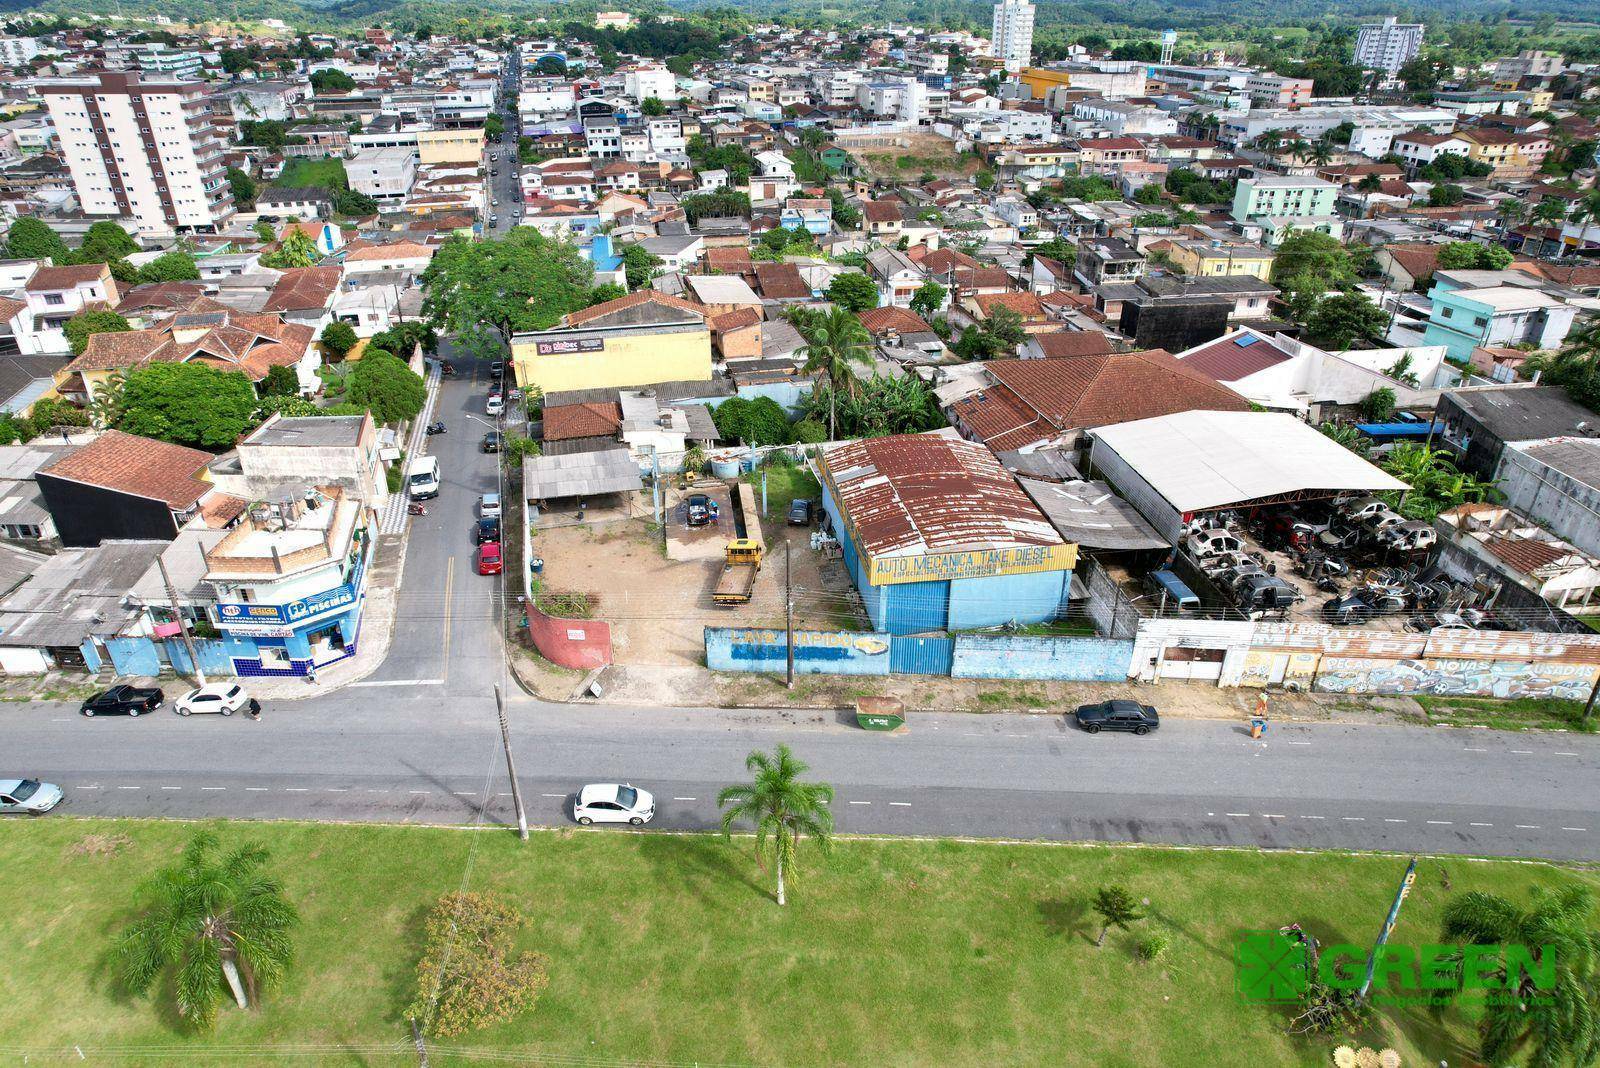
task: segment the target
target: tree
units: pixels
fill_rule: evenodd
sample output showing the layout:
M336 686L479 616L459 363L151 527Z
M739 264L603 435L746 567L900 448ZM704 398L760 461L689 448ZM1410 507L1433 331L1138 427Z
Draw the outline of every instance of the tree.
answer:
M1456 954L1450 962L1448 995L1455 998L1468 988L1469 974L1479 994L1485 981L1508 996L1474 999L1482 1004L1479 1026L1480 1058L1485 1064L1506 1064L1526 1056L1529 1065L1593 1064L1600 1045L1596 1006L1600 1001L1600 938L1592 928L1593 894L1588 887L1569 885L1559 889L1535 888L1527 910L1499 895L1481 890L1456 895L1446 903L1441 928L1441 943L1479 947L1469 972L1465 953ZM1548 970L1555 980L1548 990L1535 985L1533 976L1516 962L1518 949L1532 955L1533 971Z
M1574 222L1582 223L1575 249L1580 249L1586 244L1591 226L1600 222L1600 190L1590 189L1572 209L1571 217Z
M846 200L842 191L836 188L830 187L825 191L832 206L832 215L834 223L842 230L853 230L859 228L861 221L861 213L858 207Z
M925 283L914 293L910 302L910 310L925 320L931 319L942 307L947 294L946 288L938 282L929 281Z
M1350 254L1337 239L1318 231L1304 231L1291 234L1280 243L1273 263L1272 280L1276 285L1282 280L1304 275L1320 279L1328 289L1338 287L1355 281L1355 273Z
M848 271L837 275L830 284L827 291L827 298L838 306L851 312L864 311L878 306L879 295L876 284L864 274Z
M692 224L703 218L738 217L749 217L751 210L750 200L747 194L728 189L722 189L714 192L693 194L680 199L680 206L684 211L688 220Z
M825 380L805 398L805 418L793 428L796 440L803 440L801 428L805 422L813 421L820 425L833 416L837 421L835 440L922 432L947 426L936 396L928 385L916 376L889 378L875 375L859 382L851 392L836 392Z
M870 366L871 336L857 316L842 304L826 312L796 313L791 320L807 342L801 351L806 357L805 372L820 374L829 387L829 440L837 440L837 398L840 393L854 394L858 380L857 369ZM865 278L860 275L840 275L835 281L848 277Z
M144 994L161 975L170 972L178 1012L196 1028L209 1030L227 991L241 1008L282 982L293 960L291 935L299 914L285 895L281 880L264 870L269 854L259 845L245 845L222 854L219 839L210 831L200 831L191 838L176 865L162 870L137 890L142 915L114 941L112 957L119 978L132 992Z
M1373 341L1381 339L1388 326L1388 315L1362 293L1341 293L1324 298L1316 305L1307 322L1307 331L1314 344L1337 350L1348 349L1356 340Z
M250 174L238 167L228 167L226 175L235 204L242 211L252 211L259 192L258 184Z
M1095 944L1102 947L1110 929L1114 927L1126 930L1133 923L1145 917L1138 900L1122 885L1110 885L1097 889L1091 905L1101 918L1102 927Z
M176 250L162 254L138 269L137 275L139 284L144 284L177 281L199 280L200 276L194 256L187 252Z
M116 333L132 331L131 324L121 315L113 311L101 309L81 312L69 319L63 329L74 357L80 355L86 350L90 335L100 333Z
M658 272L664 261L638 244L629 244L623 248L621 254L628 290L638 290L644 288Z
M417 966L417 994L406 1014L426 1034L449 1037L511 1018L532 1008L548 980L546 959L539 954L515 951L516 936L525 919L513 906L492 895L463 891L444 895L430 911L425 924L425 947Z
M426 321L410 320L395 324L369 339L369 347L393 353L403 360L408 360L419 344L428 355L437 352L437 334Z
M1449 243L1440 250L1437 260L1437 269L1452 270L1502 270L1514 260L1510 251L1500 246L1468 241Z
M140 251L140 245L118 224L108 220L101 220L90 225L80 246L73 254L74 263L113 262Z
M548 329L565 315L586 306L594 270L570 241L549 237L530 227L518 227L502 239L475 241L454 238L441 246L423 276L426 289L423 311L437 331L453 333L461 346L480 358L502 358L514 332Z
M129 372L122 396L122 413L115 425L126 432L192 447L214 450L230 448L253 424L258 399L250 381L242 372L222 370L202 363L158 363Z
M786 905L785 870L795 871L798 843L809 836L824 853L831 847L833 816L827 804L835 797L833 787L822 783L803 783L798 780L808 767L793 756L787 745L779 744L772 756L756 750L747 757L746 768L755 775L753 783L728 786L718 793L718 806L723 809L723 835L729 836L735 823L744 820L755 825L757 857L765 871L767 853L772 855L776 870L776 903Z
M760 397L753 399L734 397L721 402L713 411L713 420L721 439L752 445L773 445L788 443L790 436L789 422L783 408L770 398Z
M1429 192L1429 206L1444 207L1460 205L1464 198L1464 189L1459 185L1447 183L1433 185Z
M53 261L64 261L68 252L66 245L55 231L43 222L30 216L22 216L13 222L7 234L6 247L6 256L15 259L41 259Z
M1012 353L1026 336L1021 315L1012 309L1001 305L996 305L985 320L966 329L954 348L956 354L967 360L986 360L998 358Z
M1395 414L1397 406L1397 399L1393 388L1381 387L1370 392L1361 403L1361 411L1363 418L1372 423L1381 423L1389 421Z
M356 89L357 83L350 75L339 69L325 68L314 72L309 77L314 92L320 95L350 93Z
M1164 198L1162 194L1162 187L1152 182L1139 187L1133 198L1136 203L1149 206L1164 204Z
M359 339L353 327L348 323L341 321L335 321L328 324L323 330L320 341L324 349L335 359L342 359L355 347Z
M258 220L253 227L254 232L258 240L264 244L273 243L276 239L276 235L271 223L265 220Z
M369 348L347 376L346 398L350 402L366 408L378 423L396 423L412 419L421 411L426 399L426 387L421 377L393 354Z
M644 99L641 103L641 115L655 117L666 115L667 107L659 98L652 96Z
M1513 229L1528 216L1528 206L1521 200L1514 197L1508 197L1497 205L1496 213L1501 222L1503 231Z
M505 131L505 120L499 112L489 114L484 123L484 131L486 138L492 141L498 141L503 135Z
M372 196L353 189L345 188L343 189L333 189L332 194L335 211L340 215L357 217L374 215L378 210L378 202Z
M298 376L293 368L285 365L276 365L269 368L267 373L258 386L258 391L263 398L277 396L297 396L300 392L300 384Z
M283 238L278 249L262 256L260 260L261 265L281 270L310 267L314 265L319 257L318 251L312 239L297 227L290 229Z

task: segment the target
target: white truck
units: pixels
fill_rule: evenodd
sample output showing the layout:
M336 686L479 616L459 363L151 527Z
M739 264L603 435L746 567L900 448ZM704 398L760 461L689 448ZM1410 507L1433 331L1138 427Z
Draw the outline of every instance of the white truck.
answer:
M439 463L436 457L425 456L409 462L406 472L407 491L412 500L423 500L437 497L440 489L440 472Z

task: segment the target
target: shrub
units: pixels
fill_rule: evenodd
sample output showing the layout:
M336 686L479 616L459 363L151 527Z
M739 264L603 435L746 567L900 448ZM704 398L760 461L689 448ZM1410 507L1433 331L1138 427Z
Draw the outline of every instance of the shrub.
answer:
M460 891L442 896L426 920L426 944L417 968L417 995L406 1014L430 1035L448 1037L507 1020L533 1007L548 981L545 957L532 953L513 954L514 935L525 921L514 907L491 895Z
M793 425L793 437L796 442L802 444L817 444L827 441L827 427L821 422L814 419L803 419Z
M404 484L404 475L406 464L406 453L402 450L396 460L387 469L385 474L388 491L392 494L400 493Z
M1147 962L1154 962L1164 955L1171 942L1166 935L1159 933L1152 933L1139 938L1136 942L1134 948L1135 955L1139 960Z

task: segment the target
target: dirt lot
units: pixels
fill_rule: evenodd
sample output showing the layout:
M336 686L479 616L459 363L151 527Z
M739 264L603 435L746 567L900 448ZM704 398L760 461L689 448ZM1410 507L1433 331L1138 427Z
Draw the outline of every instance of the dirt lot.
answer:
M920 174L929 172L942 177L974 174L978 169L977 160L971 156L957 156L951 140L929 133L897 135L909 144L898 147L866 147L850 150L874 177L915 180Z

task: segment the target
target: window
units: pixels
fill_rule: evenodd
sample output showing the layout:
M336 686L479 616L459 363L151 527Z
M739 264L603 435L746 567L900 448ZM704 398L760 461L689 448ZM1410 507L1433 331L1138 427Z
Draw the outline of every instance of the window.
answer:
M46 305L57 306L65 303L64 295L54 293L45 294L44 301Z
M1474 318L1474 325L1478 328L1482 328L1488 325L1488 319L1480 316Z
M1453 318L1454 309L1448 306L1444 306L1441 310L1441 317L1447 319Z

